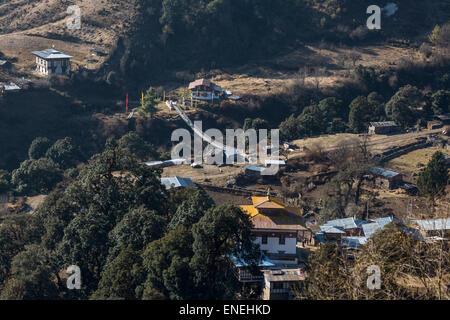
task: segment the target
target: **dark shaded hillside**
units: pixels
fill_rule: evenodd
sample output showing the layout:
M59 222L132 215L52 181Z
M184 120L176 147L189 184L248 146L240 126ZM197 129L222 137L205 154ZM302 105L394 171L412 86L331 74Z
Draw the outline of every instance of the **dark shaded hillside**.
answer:
M81 114L78 106L72 105L70 101L57 93L50 91L24 91L19 94L9 95L5 97L0 103L0 168L11 169L15 168L19 162L24 160L27 156L27 149L33 139L40 136L49 138L54 140L67 136L72 137L77 143L82 142L86 143L91 140L89 136L89 130L94 125L89 116Z
M346 0L292 0L276 1L254 0L195 0L191 1L171 0L140 0L137 7L139 15L127 38L120 42L117 50L111 60L127 78L127 84L143 82L153 79L174 77L183 80L196 72L232 65L242 65L251 60L269 58L281 52L287 52L304 44L323 40L327 42L338 43L354 46L376 40L380 41L394 38L422 41L435 25L450 20L450 2L439 0L424 1L401 0L395 2L398 6L398 11L392 16L382 18L382 31L369 31L366 26L367 15L366 10L368 6L374 4L369 0L354 1ZM383 1L376 4L382 7L391 1Z

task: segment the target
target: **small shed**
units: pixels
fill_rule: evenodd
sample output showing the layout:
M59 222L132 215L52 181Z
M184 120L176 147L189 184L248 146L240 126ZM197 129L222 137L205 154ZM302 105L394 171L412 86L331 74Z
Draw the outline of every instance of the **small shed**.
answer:
M258 177L264 175L264 173L267 169L268 168L256 166L250 165L245 168L245 174L249 176L254 176Z
M400 128L394 121L385 121L383 122L370 122L369 130L368 134L385 134L397 132L401 129Z
M403 179L403 178L402 174L383 168L378 167L370 168L370 172L375 176L375 184L376 186L387 190L391 190L396 188L402 183Z

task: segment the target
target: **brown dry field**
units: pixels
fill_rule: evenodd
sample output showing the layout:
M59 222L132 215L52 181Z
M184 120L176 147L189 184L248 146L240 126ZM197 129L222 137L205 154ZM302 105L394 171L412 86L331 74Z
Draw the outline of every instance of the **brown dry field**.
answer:
M107 52L114 46L117 40L131 24L135 15L134 1L116 0L81 0L76 2L56 0L10 0L0 4L0 12L7 12L0 16L0 50L9 58L17 58L16 66L22 71L27 71L34 66L34 59L30 51L42 50L53 47L75 57L73 61L76 66L82 66L89 69L97 69L106 59L102 57L93 57L89 50L94 47L101 48ZM81 29L67 29L67 22L70 15L66 12L68 7L75 4L81 8ZM89 64L88 60L98 60Z
M428 136L431 134L441 133L442 129L437 129L435 130L422 130L418 132L413 132L390 135L372 135L368 137L368 144L369 150L373 153L379 153L387 150L391 148L409 144L416 141L417 138L423 138ZM299 147L311 148L313 146L320 146L326 151L332 150L337 147L342 143L351 143L357 141L365 135L346 133L342 133L341 134L325 135L311 138L299 139L292 142ZM289 158L294 158L305 154L303 153L305 152L295 151L289 154Z
M311 71L306 75L305 82L314 85L317 79L321 88L336 85L346 80L350 75L350 71L357 65L380 67L394 67L405 59L423 59L422 55L415 49L394 47L389 45L382 45L353 48L339 47L320 48L320 45L309 45L304 48L276 58L266 61L228 70L212 79L216 83L236 95L253 94L257 95L275 91L287 85L298 78L299 74L304 74L303 68L322 70L316 77ZM347 58L350 52L356 52L362 58L354 64Z

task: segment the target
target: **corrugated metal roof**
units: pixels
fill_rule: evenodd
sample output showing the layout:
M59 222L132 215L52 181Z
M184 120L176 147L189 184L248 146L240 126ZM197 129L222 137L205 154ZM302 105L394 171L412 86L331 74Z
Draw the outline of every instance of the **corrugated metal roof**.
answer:
M246 167L245 170L248 170L262 173L262 172L267 169L265 167L261 167L250 165Z
M262 254L259 260L258 267L271 267L275 266L275 263L274 263L266 256ZM233 260L234 265L237 267L246 267L250 265L242 260L240 257L232 256L229 257Z
M342 237L341 241L341 245L347 248L354 249L361 249L363 245L367 243L367 238L365 237Z
M72 58L72 56L66 54L61 52L54 49L44 49L46 50L38 51L33 51L32 53L42 58L47 60L50 59L57 59Z
M398 219L391 217L380 217L382 218L377 218L372 220L377 223L383 228L388 224L395 221L399 221Z
M320 230L324 233L333 234L345 234L345 232L342 227L328 226L320 226Z
M163 161L153 161L149 162L145 162L144 164L148 166L152 166L161 165L163 164Z
M362 227L364 234L367 238L369 238L376 232L382 228L379 223L373 222L375 223L371 223L363 225Z
M338 219L328 221L322 226L328 226L341 227L345 229L351 229L360 227L367 222L363 220L357 219L355 219L352 217L348 218Z
M266 166L269 165L278 165L282 166L286 165L286 162L283 160L267 159L269 160L265 160L265 164Z
M417 223L420 229L427 231L444 230L450 230L450 218L445 218L447 219L441 219L421 220L410 220L413 222Z
M385 226L394 221L399 221L398 219L391 217L383 217L379 218L373 219L371 220L374 222L366 224L362 225L362 227L365 237L368 238L372 237L373 234L379 230L384 228Z
M184 187L193 187L195 186L193 182L192 182L190 178L170 177L168 178L161 178L160 180L163 185L165 185L166 189Z
M5 91L13 91L20 90L21 88L15 84L11 84L7 85L4 85L3 87Z
M382 122L370 122L370 126L375 127L386 127L397 126L397 124L393 121L386 121Z
M400 174L399 173L383 168L378 167L374 167L370 169L370 172L373 174L381 176L388 178L391 178L396 176Z

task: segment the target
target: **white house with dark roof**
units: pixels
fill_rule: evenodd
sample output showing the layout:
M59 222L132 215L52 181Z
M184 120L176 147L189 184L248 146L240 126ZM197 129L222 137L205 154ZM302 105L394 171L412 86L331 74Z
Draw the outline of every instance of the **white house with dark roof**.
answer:
M52 49L47 49L40 51L32 51L33 55L35 55L36 59L36 71L41 74L46 75L58 74L60 75L69 74L71 67L70 62L71 56L59 51Z
M219 86L207 79L199 79L189 84L189 90L191 90L191 98L194 99L206 101L211 101L215 99L219 99L222 93L223 93L223 89Z

